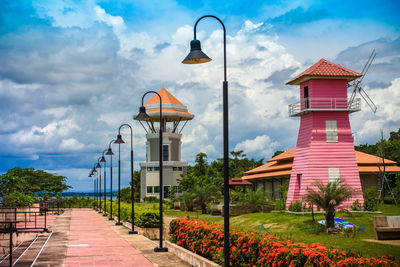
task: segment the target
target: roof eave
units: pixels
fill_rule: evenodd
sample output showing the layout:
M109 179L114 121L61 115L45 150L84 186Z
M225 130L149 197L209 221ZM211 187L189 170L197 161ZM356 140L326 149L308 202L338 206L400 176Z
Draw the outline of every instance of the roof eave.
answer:
M296 77L286 83L286 85L298 85L311 79L343 79L347 80L347 82L351 81L362 76L363 75L351 76L338 76L320 75L303 75L299 77Z

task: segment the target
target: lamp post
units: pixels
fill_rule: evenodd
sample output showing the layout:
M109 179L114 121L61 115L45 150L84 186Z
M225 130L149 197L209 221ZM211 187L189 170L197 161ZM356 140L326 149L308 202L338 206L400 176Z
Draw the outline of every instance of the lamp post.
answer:
M120 132L122 127L127 126L125 127L129 127L130 131L131 143L131 152L130 150L131 159L130 163L131 163L131 209L131 214L132 230L128 232L130 233L128 234L137 234L138 232L134 230L134 171L133 166L134 168L133 161L133 132L132 127L128 124L122 124L119 128L118 133L117 140L114 142L120 145L125 143L122 138L121 132Z
M100 164L99 165L99 161L101 157L99 157L96 167L98 169L100 169L98 172L98 178L99 176L98 185L99 189L98 193L99 203L99 209L98 213L102 213L101 209L102 205L101 192L101 167L102 168Z
M194 64L205 63L212 60L206 54L202 52L201 47L200 41L196 39L196 32L197 24L203 19L208 17L216 19L222 26L223 30L224 60L224 70L223 93L223 147L224 169L224 250L224 265L229 267L229 252L229 205L229 148L228 125L228 84L227 79L226 56L226 31L225 26L221 20L217 17L212 15L206 15L199 18L196 22L194 26L194 40L192 40L190 44L191 48L190 52L187 56L182 62L184 64Z
M122 222L120 220L120 180L121 170L120 153L120 143L118 143L118 221L114 224L117 225L122 225ZM116 143L117 140L113 142Z
M95 209L97 212L98 208L98 173L96 169L96 166L98 165L95 164L92 171L95 175L96 173L95 184L96 191L95 194L95 205L96 207Z
M113 171L112 160L112 156L115 154L112 152L111 145L115 140L111 140L109 144L109 147L107 152L105 154L110 156L110 199L110 215L109 220L113 220L113 211L112 207L113 199L113 179Z
M147 94L152 93L158 95L160 102L160 114L159 118L160 122L159 137L159 184L160 188L159 193L159 230L160 234L159 239L159 247L154 248L154 252L167 252L169 248L163 247L162 237L163 239L163 201L162 203L163 195L163 169L162 146L163 133L162 108L162 98L157 92L153 91L148 91L143 95L142 100L142 104L139 110L139 114L134 117L135 120L147 120L151 117L146 113L146 109L144 106L144 98Z
M104 182L104 212L103 216L107 216L106 198L106 158L105 160L104 153L108 150L106 149L105 149L102 154L102 156L100 162L103 162L104 164L104 180L103 178Z
M93 190L93 198L95 194L95 181L93 178L93 187L94 185ZM91 178L94 174L92 169L90 173L88 176L89 177ZM93 209L95 209L95 206L93 201Z

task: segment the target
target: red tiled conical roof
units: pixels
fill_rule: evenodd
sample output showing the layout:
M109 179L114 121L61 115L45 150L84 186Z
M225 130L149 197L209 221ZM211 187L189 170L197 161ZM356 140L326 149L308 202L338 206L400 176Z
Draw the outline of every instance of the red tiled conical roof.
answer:
M182 105L183 107L183 104L178 100L170 93L164 88L162 88L158 93L161 97L162 100L162 104L168 104ZM160 103L160 101L159 97L155 94L145 103L145 105L158 104Z
M292 85L297 85L308 80L312 78L320 78L341 79L346 79L348 82L362 76L360 73L351 70L323 59L320 59L318 62L286 83Z
M169 92L164 88L163 88L157 92L160 96L162 101L162 114L163 118L167 121L185 120L189 120L193 119L194 115L188 112L187 107L183 104ZM154 94L144 105L146 108L146 113L151 117L152 117L154 121L159 121L159 117L160 111L159 109L160 99L158 95Z

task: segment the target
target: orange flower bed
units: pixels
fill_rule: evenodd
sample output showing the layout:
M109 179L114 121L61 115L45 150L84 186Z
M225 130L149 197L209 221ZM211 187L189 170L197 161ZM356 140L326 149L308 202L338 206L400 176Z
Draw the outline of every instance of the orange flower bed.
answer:
M333 249L329 249L324 245L316 243L310 244L299 243L288 240L281 240L277 237L272 235L237 231L231 228L230 235L230 266L287 266L291 267L298 266L398 266L392 257L387 255L380 258L360 258L354 253ZM186 218L173 220L170 225L170 233L171 241L182 247L213 261L219 264L223 264L223 226L221 225L207 223L200 220L190 220Z

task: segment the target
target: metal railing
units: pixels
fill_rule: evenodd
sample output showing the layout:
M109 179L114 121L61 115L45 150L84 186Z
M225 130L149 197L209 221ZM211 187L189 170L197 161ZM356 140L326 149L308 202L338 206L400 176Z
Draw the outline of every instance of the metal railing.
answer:
M29 207L27 211L17 211L21 208L13 207L0 207L0 221L4 224L8 224L9 221L15 222L15 231L22 231L26 232L31 231L47 231L47 216L48 212L47 208L39 207ZM0 227L1 233L4 227Z
M298 116L311 111L342 111L355 112L361 110L361 99L359 98L355 99L350 103L347 98L305 98L298 102L289 105L289 117Z

